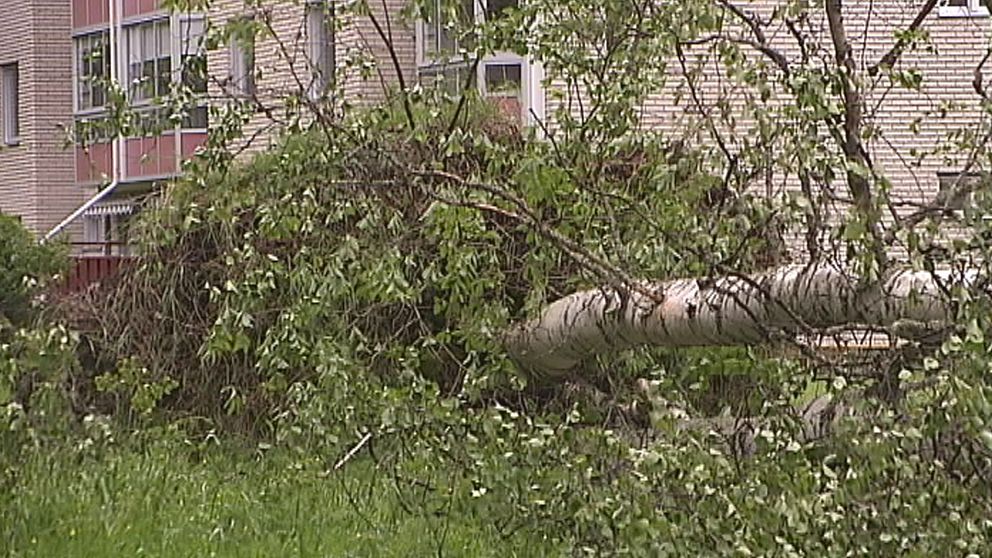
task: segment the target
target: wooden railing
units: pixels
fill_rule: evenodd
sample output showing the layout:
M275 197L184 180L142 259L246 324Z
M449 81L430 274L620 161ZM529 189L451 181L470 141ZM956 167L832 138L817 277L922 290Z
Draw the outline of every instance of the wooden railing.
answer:
M127 255L127 245L123 243L104 242L106 243L72 243L74 253L68 274L65 283L65 289L70 292L79 292L87 289L117 275L123 267L133 260L133 256Z

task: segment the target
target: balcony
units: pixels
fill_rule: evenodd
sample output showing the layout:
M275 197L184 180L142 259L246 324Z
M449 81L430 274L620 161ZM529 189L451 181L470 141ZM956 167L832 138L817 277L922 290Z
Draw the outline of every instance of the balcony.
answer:
M113 242L71 243L73 250L70 267L63 287L66 292L82 292L98 286L114 278L128 265L136 259L130 252L129 247L126 243Z

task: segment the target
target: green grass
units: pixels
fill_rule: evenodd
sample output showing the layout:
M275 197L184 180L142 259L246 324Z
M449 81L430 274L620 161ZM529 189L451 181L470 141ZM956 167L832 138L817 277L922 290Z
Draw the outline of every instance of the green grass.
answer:
M191 460L188 451L158 447L142 450L116 448L98 458L73 456L73 452L35 453L19 464L15 483L0 496L0 555L45 557L182 556L357 556L547 556L561 553L542 541L527 540L522 533L508 540L500 538L482 519L422 517L404 513L386 481L374 481L368 463L354 462L337 473L325 474L316 467L302 467L286 456L242 454L216 449L204 458Z

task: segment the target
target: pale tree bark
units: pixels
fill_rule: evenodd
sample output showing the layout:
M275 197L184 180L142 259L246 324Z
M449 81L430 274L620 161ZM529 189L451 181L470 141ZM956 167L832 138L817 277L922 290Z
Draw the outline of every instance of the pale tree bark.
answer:
M871 285L842 270L831 267L789 266L755 276L734 275L710 280L683 279L657 283L643 283L634 288L607 287L574 293L547 306L538 318L512 327L504 337L505 348L519 365L537 379L551 381L565 377L589 357L636 346L682 347L756 344L770 340L846 326L891 328L898 336L902 332L925 333L937 324L946 324L952 317L946 286L954 279L951 274L906 270L891 271L884 280ZM965 282L975 281L972 273Z

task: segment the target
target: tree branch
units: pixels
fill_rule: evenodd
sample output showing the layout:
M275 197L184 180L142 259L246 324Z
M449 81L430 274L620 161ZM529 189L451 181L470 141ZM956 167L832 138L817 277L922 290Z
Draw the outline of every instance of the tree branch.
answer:
M907 36L918 30L926 19L937 5L939 0L927 0L923 7L906 30L905 34L901 36L889 51L881 58L879 62L872 66L868 70L868 75L874 77L883 69L890 69L894 67L899 58L911 41Z
M769 46L759 19L754 16L748 15L740 8L727 0L720 0L720 4L737 18L748 26L755 38L754 41L741 40L741 42L748 44L772 60L787 77L790 73L790 67L788 62L784 55Z
M404 110L407 118L410 129L416 129L416 123L409 97L409 93L406 85L401 63L398 58L392 39L391 34L385 31L372 11L371 7L368 8L368 16L377 33L387 49L389 55L400 87ZM386 15L388 22L388 9Z
M888 261L882 242L882 235L875 213L875 206L869 182L865 175L872 168L861 140L861 133L863 121L863 101L856 80L856 69L851 47L846 36L842 11L842 0L825 0L824 3L841 83L844 106L844 139L841 145L849 166L846 174L848 185L855 200L856 208L872 236L872 251L879 269L884 270Z

